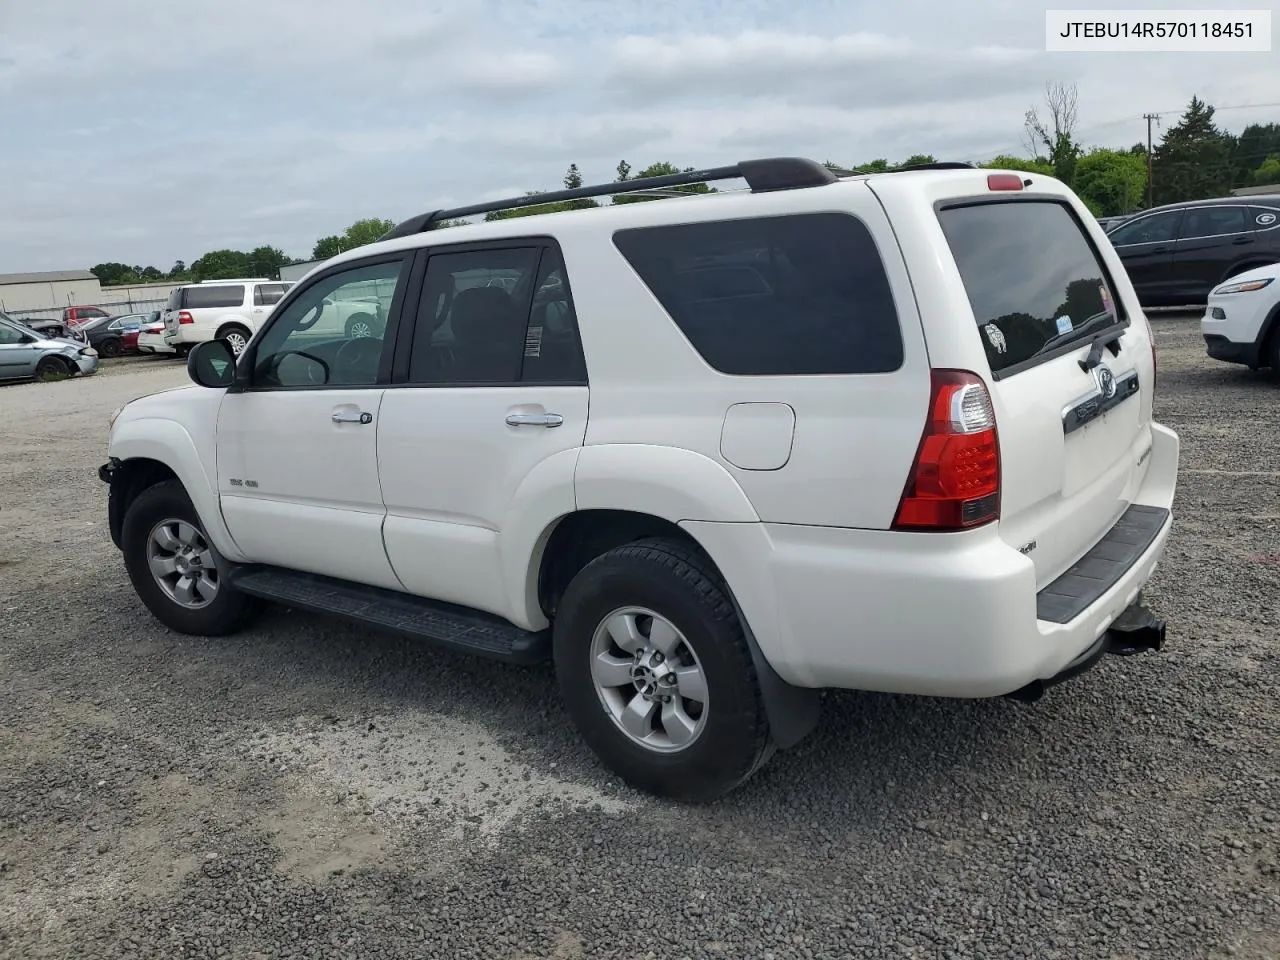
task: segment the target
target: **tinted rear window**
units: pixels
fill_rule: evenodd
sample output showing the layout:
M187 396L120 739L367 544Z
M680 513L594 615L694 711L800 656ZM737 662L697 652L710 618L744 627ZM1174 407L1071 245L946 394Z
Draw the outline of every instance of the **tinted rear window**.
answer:
M1099 260L1072 212L1063 204L1050 201L1012 201L944 208L938 216L966 289L993 374L1010 369L1037 355L1084 339L1125 317Z
M741 375L857 374L895 371L903 361L903 346L889 283L876 246L864 223L849 214L822 213L621 230L613 236L616 246L706 362L721 373Z
M260 306L267 305L273 305L279 302L287 292L288 286L282 282L277 284L259 284L255 286L255 304Z
M237 307L242 305L244 300L244 287L237 285L199 285L185 288L183 306L188 309Z

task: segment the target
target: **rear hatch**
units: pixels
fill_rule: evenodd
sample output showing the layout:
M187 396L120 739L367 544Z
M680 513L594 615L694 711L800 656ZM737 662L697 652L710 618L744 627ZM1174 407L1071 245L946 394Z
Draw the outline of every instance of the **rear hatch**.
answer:
M1132 502L1144 478L1151 441L1150 427L1154 364L1149 329L1117 258L1084 224L1092 220L1059 182L1045 179L1022 187L1020 177L988 179L987 171L939 175L928 212L934 245L939 231L953 263L935 253L927 268L940 271L941 287L953 295L923 311L932 366L968 368L985 380L995 413L1000 459L999 537L1033 560L1040 589L1064 572L1103 537Z

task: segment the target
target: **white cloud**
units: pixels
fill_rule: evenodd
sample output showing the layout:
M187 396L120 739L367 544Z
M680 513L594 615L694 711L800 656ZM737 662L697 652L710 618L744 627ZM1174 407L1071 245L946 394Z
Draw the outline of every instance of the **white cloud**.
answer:
M400 0L193 0L158 5L151 0L50 0L22 5L2 1L4 50L0 57L0 130L5 131L0 196L0 270L59 269L115 260L164 266L220 246L271 243L306 258L315 239L366 215L400 219L424 210L558 186L568 163L577 162L588 181L612 179L616 162L715 165L757 155L798 154L850 164L923 152L962 160L1020 151L1022 115L1051 79L1076 82L1080 92L1080 135L1084 142L1127 146L1145 137L1144 111L1181 109L1193 94L1223 107L1276 99L1271 55L1049 55L1043 52L1043 10L1018 0L894 0L653 0L635 9L589 0L460 0L407 4ZM1222 111L1218 119L1230 128L1280 118L1280 109Z

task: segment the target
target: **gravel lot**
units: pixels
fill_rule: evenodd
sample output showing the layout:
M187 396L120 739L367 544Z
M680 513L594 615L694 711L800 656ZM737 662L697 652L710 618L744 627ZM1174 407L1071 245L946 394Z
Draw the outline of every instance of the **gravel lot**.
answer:
M615 785L578 743L558 703L551 673L464 660L299 613L275 611L251 632L221 641L182 637L157 626L135 598L105 527L105 489L97 480L109 411L126 399L186 383L182 364L153 359L112 362L92 380L0 387L0 957L215 957L890 958L1277 958L1280 954L1280 544L1280 390L1265 376L1207 361L1193 318L1159 319L1159 417L1182 434L1183 456L1175 537L1149 597L1170 624L1165 654L1110 660L1034 705L831 694L820 731L718 807L673 807Z

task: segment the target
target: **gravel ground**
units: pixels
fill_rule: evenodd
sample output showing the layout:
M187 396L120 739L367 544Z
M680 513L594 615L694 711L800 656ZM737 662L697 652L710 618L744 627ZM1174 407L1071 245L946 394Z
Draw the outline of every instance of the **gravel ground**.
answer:
M1032 706L833 693L819 731L798 749L780 754L745 788L714 808L675 807L617 786L579 745L558 703L550 670L521 670L456 658L303 614L275 611L249 633L222 640L182 637L157 626L134 597L105 527L105 490L93 473L103 457L107 414L125 399L184 383L183 365L164 360L118 361L89 381L0 387L0 953L2 957L671 958L1277 958L1280 954L1280 718L1278 670L1280 391L1264 376L1207 361L1192 319L1160 319L1158 412L1184 440L1176 533L1149 596L1171 626L1165 654L1111 660Z

